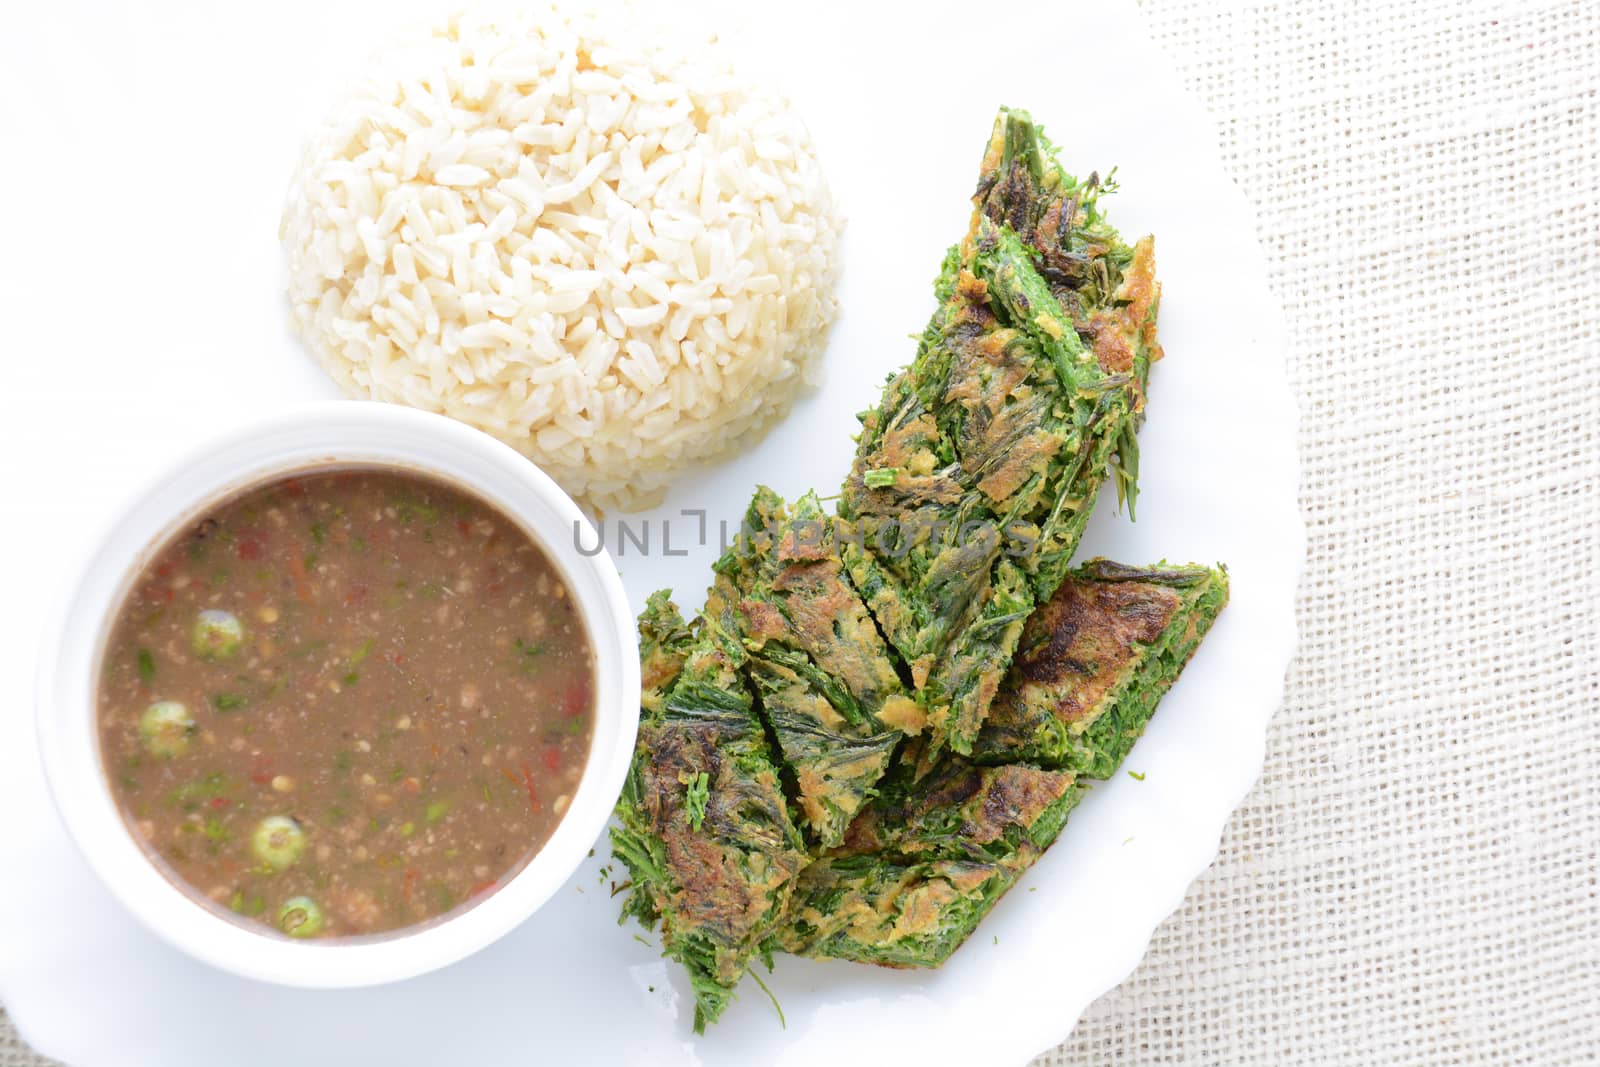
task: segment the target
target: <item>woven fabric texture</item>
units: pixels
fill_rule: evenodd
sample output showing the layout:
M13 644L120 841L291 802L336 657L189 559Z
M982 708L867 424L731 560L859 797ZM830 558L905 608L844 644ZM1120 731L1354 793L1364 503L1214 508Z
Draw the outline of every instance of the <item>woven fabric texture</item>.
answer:
M1142 967L1085 1015L1070 1040L1035 1065L1564 1064L1600 1061L1600 328L1600 3L1146 0L1147 25L1215 116L1223 160L1257 209L1259 230L1291 328L1290 376L1301 401L1302 504L1310 539L1298 607L1302 641L1270 736L1263 778L1226 830L1219 859L1157 933Z
M1256 207L1260 233L1291 328L1290 374L1301 401L1302 502L1311 541L1298 603L1302 642L1270 737L1263 779L1227 828L1219 859L1155 936L1144 965L1087 1013L1070 1040L1036 1065L1554 1064L1595 1062L1600 1052L1600 328L1600 1L1144 0L1147 25L1215 117L1223 160ZM43 1064L23 1049L0 1012L0 1067Z
M38 1055L25 1045L13 1026L4 1009L0 1007L0 1067L48 1067L56 1062Z

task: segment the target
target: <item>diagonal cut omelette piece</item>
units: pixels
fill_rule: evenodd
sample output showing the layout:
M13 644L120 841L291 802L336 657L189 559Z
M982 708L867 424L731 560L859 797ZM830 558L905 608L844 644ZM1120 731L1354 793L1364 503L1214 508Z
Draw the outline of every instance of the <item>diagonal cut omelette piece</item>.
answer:
M980 767L958 757L948 757L932 776L912 784L909 775L898 776L852 825L846 843L802 871L789 915L770 940L769 947L821 958L838 958L897 967L937 967L962 944L990 909L1055 838L1081 793L1071 774L1024 766Z
M1005 764L1021 760L1069 770L1083 778L1106 778L1114 773L1227 601L1229 588L1226 571L1197 566L1135 568L1097 558L1076 569L1049 600L1029 620L1013 665L974 747L975 760Z
M813 493L805 495L790 509L774 491L761 486L752 499L739 539L716 564L716 579L707 601L707 615L741 640L746 656L744 670L759 698L759 713L771 728L784 764L792 771L802 824L820 849L835 846L885 770L894 748L904 733L922 729L922 709L905 691L884 641L843 570L832 522Z
M1118 241L1096 206L1102 187L1068 177L1025 112L1002 112L986 153L969 233L947 258L935 289L941 300L911 367L890 379L878 408L865 414L856 459L840 499L841 541L850 575L910 672L932 724L936 745L968 753L1034 603L1047 599L1065 574L1102 482L1115 470L1120 491L1131 493L1137 460L1134 432L1141 414L1149 362L1160 352L1153 337L1157 296L1150 243L1137 253Z
M742 647L713 623L701 619L691 633L662 594L656 594L641 621L641 643L652 666L634 760L617 807L618 825L611 830L613 853L628 867L633 881L621 917L633 916L649 929L660 923L663 952L686 967L696 1001L695 1030L717 1020L770 928L785 912L797 875L808 859L749 691L741 677Z

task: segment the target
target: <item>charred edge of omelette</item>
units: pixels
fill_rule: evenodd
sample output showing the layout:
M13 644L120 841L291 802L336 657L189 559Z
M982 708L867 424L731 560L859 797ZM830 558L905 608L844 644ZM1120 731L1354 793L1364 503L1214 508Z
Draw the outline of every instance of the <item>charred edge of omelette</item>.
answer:
M1132 568L1105 560L1093 560L1079 568L1028 622L1010 673L975 746L975 758L993 763L1024 759L1071 770L1084 778L1105 778L1114 773L1226 602L1229 588L1225 571L1199 567Z
M1028 844L1042 848L1055 838L1077 795L1075 775L1026 765L980 766L958 757L949 757L930 775L916 781L907 767L897 767L895 777L885 782L880 795L852 824L838 853L888 853L898 857L937 857L982 860L998 858Z

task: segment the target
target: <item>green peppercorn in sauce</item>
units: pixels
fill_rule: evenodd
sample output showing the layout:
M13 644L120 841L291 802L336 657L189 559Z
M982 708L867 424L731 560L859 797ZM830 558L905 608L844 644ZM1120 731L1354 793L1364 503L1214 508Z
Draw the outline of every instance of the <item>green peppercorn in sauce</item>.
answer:
M577 786L589 749L593 723L593 660L583 622L557 568L525 532L490 505L429 478L390 470L341 469L310 472L255 488L220 503L154 554L119 608L107 646L98 698L102 757L109 782L131 829L170 878L216 908L297 938L385 933L469 906L513 876L551 836Z

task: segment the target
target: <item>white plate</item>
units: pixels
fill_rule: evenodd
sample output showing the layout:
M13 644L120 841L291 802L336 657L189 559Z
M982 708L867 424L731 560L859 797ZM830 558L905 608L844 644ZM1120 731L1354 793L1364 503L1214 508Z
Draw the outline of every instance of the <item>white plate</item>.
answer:
M722 27L783 80L806 115L849 219L842 318L827 357L827 385L741 460L685 481L656 514L651 557L624 549L617 559L634 602L664 583L697 606L715 553L716 518L734 523L757 480L788 494L836 485L847 466L854 412L872 403L883 375L906 359L931 307L930 284L944 246L961 232L979 153L998 103L1030 107L1078 171L1118 164L1122 190L1109 209L1125 233L1156 232L1167 359L1154 370L1138 524L1102 500L1084 549L1138 564L1162 558L1228 562L1234 600L1130 757L1128 775L1096 787L1054 847L941 972L901 973L783 958L769 982L788 1016L785 1031L753 985L706 1037L690 1034L684 982L615 919L616 905L599 886L604 847L544 911L493 948L437 974L373 990L331 993L284 990L229 977L185 958L142 930L92 878L51 813L33 754L30 681L38 605L63 587L82 543L144 470L220 426L334 392L285 333L277 208L301 139L392 4L101 6L82 1L30 8L30 32L0 36L0 141L9 145L0 198L10 208L0 287L8 303L7 383L0 387L7 492L0 496L8 602L0 617L0 818L0 996L31 1043L73 1064L186 1064L639 1062L688 1063L1018 1062L1064 1038L1083 1008L1135 966L1151 933L1213 856L1224 821L1254 780L1296 630L1291 606L1304 543L1296 506L1295 407L1283 377L1284 334L1244 201L1219 168L1211 122L1184 94L1127 3L886 7L861 3L760 7L710 0ZM696 545L685 508L710 511L712 544ZM661 555L661 520L671 517L678 558Z

